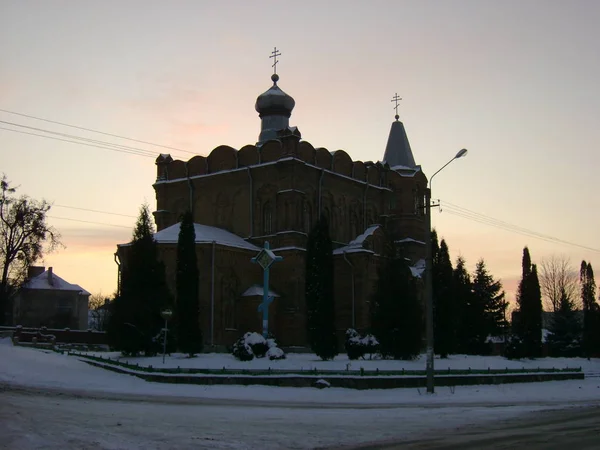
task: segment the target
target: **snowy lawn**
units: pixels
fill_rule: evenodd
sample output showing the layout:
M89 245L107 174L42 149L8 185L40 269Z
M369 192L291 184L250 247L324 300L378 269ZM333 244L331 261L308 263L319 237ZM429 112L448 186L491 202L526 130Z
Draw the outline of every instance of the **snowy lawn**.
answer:
M193 358L189 358L182 354L167 355L163 365L162 356L150 357L123 357L117 352L87 352L93 356L100 356L144 367L163 368L230 369L278 369L304 371L317 370L357 371L363 368L367 370L394 371L403 370L425 370L425 355L421 355L416 361L404 361L372 359L350 361L345 354L340 355L332 361L323 361L314 354L288 353L286 359L272 361L267 358L254 359L246 362L236 360L232 355L215 353L201 354ZM435 358L435 370L451 369L458 370L464 370L471 369L475 370L500 369L575 368L581 367L584 372L600 372L600 359L570 358L544 358L532 360L509 360L503 357L495 356L453 355L446 359Z
M449 388L438 387L435 395L425 395L417 389L399 389L358 391L339 388L331 388L322 390L311 388L292 388L257 386L214 386L178 385L147 382L136 377L115 373L88 365L76 357L36 349L13 346L9 339L0 339L0 383L43 388L84 391L88 393L99 394L177 397L189 401L195 400L200 402L219 399L238 400L263 403L283 403L290 407L296 404L312 404L338 406L367 405L391 406L408 405L471 405L484 404L513 405L552 404L600 401L600 378L588 378L579 380L499 385L457 387L454 392ZM600 360L547 360L551 367L561 361L563 366L584 365L586 371L599 370ZM223 362L227 355L203 355L192 359L172 357L169 361L186 361L191 364L206 363L212 359ZM291 359L274 362L290 364L297 358L301 361L308 361L314 364L321 364L310 355L293 355ZM505 364L511 363L500 358L481 358L481 364ZM465 361L474 362L477 358L455 358L448 360L463 368ZM400 364L393 361L372 361L373 364ZM344 366L344 360L340 360L322 364L340 365ZM530 363L536 367L547 359ZM270 363L260 360L250 364ZM239 364L230 359L229 364ZM417 361L403 364L418 364ZM158 358L151 360L158 362Z

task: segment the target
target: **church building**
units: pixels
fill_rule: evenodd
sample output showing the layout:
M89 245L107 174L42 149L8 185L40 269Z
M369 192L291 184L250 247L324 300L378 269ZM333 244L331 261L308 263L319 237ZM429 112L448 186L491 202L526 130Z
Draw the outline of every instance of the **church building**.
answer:
M389 228L401 243L416 275L423 271L425 252L427 178L415 161L403 124L396 114L381 162L355 161L344 151L316 147L302 138L298 128L288 123L296 101L279 87L279 75L273 74L271 87L257 98L255 106L262 124L257 143L237 149L224 145L215 148L206 156L195 156L187 161L175 160L168 154L162 154L156 159L157 175L154 185L157 203L154 215L157 230L155 237L171 291L175 294L176 251L181 215L190 209L194 216L200 285L199 303L201 324L206 346L229 346L246 331L262 331L262 313L257 310L263 295L263 275L261 266L251 261L268 241L274 254L284 259L271 265L269 291L274 300L269 307L269 329L284 346L307 346L304 284L307 235L321 214L327 217L334 246L334 262L336 326L341 343L346 329L367 330L370 322L369 302L377 281L377 270L383 245L383 227ZM126 262L127 244L121 244L116 252L122 267Z

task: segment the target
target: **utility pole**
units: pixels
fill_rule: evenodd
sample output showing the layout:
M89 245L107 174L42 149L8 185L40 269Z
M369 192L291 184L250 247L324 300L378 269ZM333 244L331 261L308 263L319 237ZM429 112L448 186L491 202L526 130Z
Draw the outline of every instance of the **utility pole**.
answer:
M427 393L434 394L434 333L433 300L433 285L432 281L433 275L432 268L431 216L431 208L439 205L431 205L431 189L433 178L441 171L453 161L466 155L468 150L462 148L455 156L431 176L426 191L426 200L425 211L427 216L426 237L426 258L425 281L426 309L426 342L427 347L426 362L426 379Z

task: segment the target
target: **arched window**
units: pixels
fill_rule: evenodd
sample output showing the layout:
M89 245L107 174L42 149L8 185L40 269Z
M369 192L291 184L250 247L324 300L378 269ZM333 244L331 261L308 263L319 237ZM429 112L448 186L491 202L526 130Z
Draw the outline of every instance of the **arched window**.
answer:
M311 205L307 202L305 202L304 205L304 230L307 234L311 231L312 227L312 210Z
M272 225L273 213L272 206L270 202L266 202L263 207L263 234L268 235L272 233L273 229Z

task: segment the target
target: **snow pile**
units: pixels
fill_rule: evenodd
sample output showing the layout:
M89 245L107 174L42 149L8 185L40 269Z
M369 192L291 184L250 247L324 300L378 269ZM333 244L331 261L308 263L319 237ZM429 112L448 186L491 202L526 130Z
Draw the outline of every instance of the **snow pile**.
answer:
M285 353L279 348L275 338L270 338L266 339L261 335L255 332L247 332L234 344L232 353L235 358L241 361L250 361L255 358L262 358L266 356L269 360L278 360L285 359Z
M371 359L373 355L377 353L379 349L379 343L375 336L369 334L362 337L355 329L350 328L346 332L346 338L345 347L349 360L355 360L363 357L367 354L369 354Z

